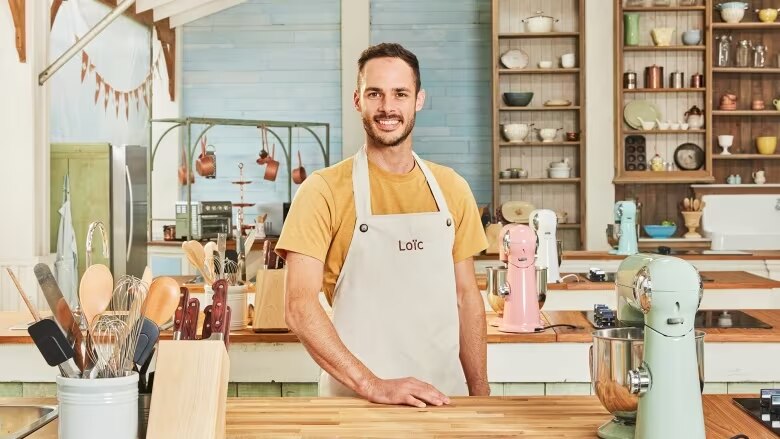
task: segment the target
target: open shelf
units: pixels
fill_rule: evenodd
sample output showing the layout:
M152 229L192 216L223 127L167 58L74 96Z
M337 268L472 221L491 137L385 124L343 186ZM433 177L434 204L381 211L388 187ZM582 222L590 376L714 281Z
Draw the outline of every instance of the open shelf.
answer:
M623 93L705 93L707 89L703 88L655 88L657 89L649 88L638 88L636 89L623 89Z
M499 143L499 147L538 147L559 146L563 147L566 146L580 146L580 142L558 141L553 142L503 142Z
M743 73L766 74L780 74L780 68L774 68L766 67L762 68L738 67L713 67L712 70L715 73Z
M706 170L699 170L697 171L663 171L659 172L647 171L624 171L621 176L617 177L612 181L616 184L648 183L657 184L672 184L683 183L706 182L711 182L715 180Z
M704 6L678 6L674 7L668 6L654 6L652 7L624 7L623 10L625 12L690 12L703 11L707 8Z
M713 160L780 160L780 154L771 154L767 155L763 154L732 154L728 155L716 154L712 156Z
M575 37L579 37L580 33L578 32L552 32L546 33L516 32L511 33L499 33L498 36L499 39L517 38L558 38Z
M707 132L703 129L691 130L660 130L656 129L647 131L639 130L624 130L623 133L625 135L638 135L651 134L655 135L672 134L703 134Z
M577 68L549 68L511 69L502 68L498 69L498 74L564 74L579 73L581 69Z
M780 111L774 110L759 110L761 111L753 110L713 110L712 113L713 116L746 116L765 117L780 116Z
M712 29L735 30L759 30L780 29L780 22L765 23L761 22L743 22L739 23L712 23Z
M694 51L705 51L707 46L701 45L692 45L688 46L682 45L684 46L623 46L624 51L629 52L671 52Z
M498 110L505 111L570 111L579 110L581 106L559 106L537 107L513 107L501 106Z
M513 179L499 179L499 183L506 184L550 184L573 183L578 183L582 180L579 178L517 178Z

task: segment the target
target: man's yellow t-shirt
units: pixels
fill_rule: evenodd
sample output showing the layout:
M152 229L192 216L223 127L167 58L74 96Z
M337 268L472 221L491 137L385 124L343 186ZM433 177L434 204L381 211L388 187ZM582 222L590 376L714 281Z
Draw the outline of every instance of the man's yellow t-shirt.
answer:
M332 305L335 286L349 249L356 222L352 176L353 158L351 157L335 165L315 172L306 179L299 188L293 200L276 247L277 253L284 257L287 251L295 252L316 258L324 263L323 291ZM441 189L455 225L455 237L452 252L454 262L459 262L478 253L487 248L487 242L476 203L468 183L450 168L425 161ZM369 161L369 174L372 211L375 215L429 212L438 210L434 199L423 173L418 165L408 174L394 174L383 170Z

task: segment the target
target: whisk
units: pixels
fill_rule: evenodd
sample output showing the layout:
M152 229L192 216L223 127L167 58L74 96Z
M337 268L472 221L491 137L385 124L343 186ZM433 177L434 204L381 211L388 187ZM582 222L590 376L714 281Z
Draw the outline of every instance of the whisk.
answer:
M148 286L142 280L132 276L123 276L116 284L107 310L95 319L90 329L89 337L93 346L89 353L96 370L89 375L100 377L117 377L126 375L133 367L133 360L143 317L142 312L142 307L148 291Z

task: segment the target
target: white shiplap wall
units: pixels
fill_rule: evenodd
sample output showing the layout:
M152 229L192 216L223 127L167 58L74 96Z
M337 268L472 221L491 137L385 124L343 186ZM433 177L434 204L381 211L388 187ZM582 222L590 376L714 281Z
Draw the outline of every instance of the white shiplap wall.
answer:
M487 204L491 201L491 84L491 21L489 0L431 0L421 1L399 0L371 0L371 43L397 42L416 54L420 63L422 85L427 94L425 108L418 113L414 134L414 149L424 158L453 168L468 181L478 202Z
M319 0L315 2L300 0L250 0L245 3L186 25L184 29L182 112L183 116L320 122L331 123L331 164L341 159L340 4L340 0ZM193 200L238 200L238 187L230 183L238 177L238 162L245 162L245 177L254 181L247 187L246 202L259 203L287 201L287 178L286 165L278 152L280 163L279 174L275 183L262 180L264 168L255 164L260 144L259 130L252 128L217 127L209 131L207 140L217 148L217 178L213 180L198 178L193 188ZM302 145L303 165L309 173L323 166L323 158L314 140L305 131L293 132L293 141ZM247 218L252 219L259 207L248 209ZM278 132L286 142L286 132ZM299 166L295 158L293 168Z

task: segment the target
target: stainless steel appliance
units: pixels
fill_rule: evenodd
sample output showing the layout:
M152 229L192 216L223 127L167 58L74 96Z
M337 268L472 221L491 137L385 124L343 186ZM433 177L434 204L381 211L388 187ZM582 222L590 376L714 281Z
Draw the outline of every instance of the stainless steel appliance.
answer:
M106 143L94 144L51 144L51 179L53 188L58 188L65 173L69 176L71 188L71 208L77 244L86 242L87 225L95 221L101 221L107 228L111 254L109 261L105 261L110 267L115 279L125 274L141 277L147 264L147 218L148 200L147 161L148 147L132 145L116 146ZM84 273L85 250L79 246L79 277ZM52 189L52 206L58 206L61 201L61 191ZM59 220L56 207L52 212L51 220L55 228ZM89 190L76 190L82 187Z
M190 212L191 234L188 229L187 218L187 201L180 201L175 204L176 219L175 236L179 240L193 239L197 240L200 239L200 221L201 203L193 200L190 204Z
M201 204L199 226L199 239L216 239L219 233L231 234L233 228L232 219L232 202L228 201L202 201Z

